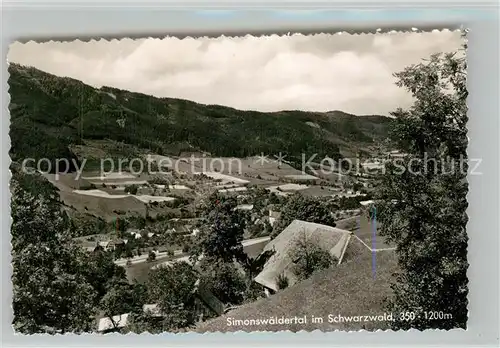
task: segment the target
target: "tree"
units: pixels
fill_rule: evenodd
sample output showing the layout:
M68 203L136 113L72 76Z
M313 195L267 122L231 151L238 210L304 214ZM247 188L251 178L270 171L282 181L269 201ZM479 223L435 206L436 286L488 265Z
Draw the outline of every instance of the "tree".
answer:
M136 195L138 191L138 186L134 184L130 185L127 185L124 190L125 193L129 193L133 195Z
M264 220L264 231L263 235L265 235L266 236L271 234L273 230L273 228L269 222L268 220Z
M201 262L200 267L202 276L201 281L214 295L224 303L234 305L238 305L242 303L244 299L244 294L247 287L245 277L236 267L234 263L230 263L215 259L204 258Z
M256 186L258 187L253 188L250 192L252 196L251 199L251 203L252 203L254 207L253 208L254 211L259 212L269 204L270 194L270 192L266 189L262 187Z
M411 92L415 100L414 105L407 111L399 109L392 114L395 118L391 138L401 152L407 154L401 164L387 164L377 196L377 218L381 224L380 233L396 244L400 270L393 285L394 296L389 307L395 312L414 312L417 320L407 321L396 321L392 323L394 329L437 329L466 328L467 316L467 251L466 216L468 184L466 180L467 116L466 62L461 51L450 54L435 54L428 61L408 67L395 75L398 79L397 85ZM453 316L444 320L426 320L425 312L442 312Z
M116 231L117 235L117 237L122 238L129 225L128 221L126 219L117 217L112 223L112 226L115 231Z
M203 209L203 216L205 223L196 238L196 244L193 249L193 257L197 257L202 254L206 257L218 259L222 260L226 262L231 262L235 259L242 263L246 263L246 256L243 250L242 242L245 225L244 213L236 209L237 205L237 200L233 197L226 197L215 193L210 196Z
M192 325L196 321L195 298L196 282L198 278L191 266L185 262L176 262L171 265L159 267L150 271L148 279L146 283L148 302L158 304L160 310L164 317L161 323L162 329L168 331Z
M132 258L134 256L132 250L131 246L128 244L132 244L132 240L130 240L129 243L126 244L124 252L124 257L127 258Z
M305 279L311 276L317 270L328 268L334 263L335 259L327 250L323 249L315 239L308 237L304 230L296 240L294 246L290 249L289 254L294 264L294 274L300 279Z
M82 273L88 281L97 292L98 298L102 298L112 286L114 282L117 282L126 278L126 273L124 268L116 265L113 261L113 255L110 253L100 252L88 255L85 261L85 267L82 271Z
M256 223L252 224L248 227L247 231L250 238L257 237L259 237L264 231L265 226L261 223Z
M276 222L271 237L273 238L280 233L295 219L311 222L323 224L335 227L334 217L331 210L327 204L313 197L307 197L297 193L289 197L289 200L282 206L280 218Z
M55 245L49 246L45 244L31 245L25 248L20 254L13 257L13 302L14 318L13 323L15 330L25 334L44 333L90 332L93 328L93 322L92 317L95 313L95 306L96 292L85 278L78 270L85 266L76 258L74 253L66 249L54 250Z
M125 280L115 281L107 292L100 301L100 308L105 316L109 318L115 328L117 323L113 322L113 316L133 312L136 306L142 308L142 304L136 302L134 295L134 287Z
M146 261L149 262L151 262L155 260L156 258L156 253L155 255L154 251L149 251L149 253Z
M69 222L52 192L38 192L35 196L22 185L26 182L15 180L21 173L13 173L11 184L12 197L11 202L12 224L13 302L14 319L13 324L16 331L29 334L36 333L88 332L92 330L92 316L95 312L96 291L83 274L85 267L85 256L81 250L68 244Z
M117 259L121 258L122 255L124 250L123 247L119 247L117 246L113 251L114 258Z

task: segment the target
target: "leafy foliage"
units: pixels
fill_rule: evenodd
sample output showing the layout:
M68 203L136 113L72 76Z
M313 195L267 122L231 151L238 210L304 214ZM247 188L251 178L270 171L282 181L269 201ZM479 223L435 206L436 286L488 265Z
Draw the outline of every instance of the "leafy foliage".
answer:
M315 271L329 267L334 263L335 258L329 254L328 250L324 250L316 240L312 238L308 238L305 232L300 234L299 238L295 241L295 245L289 251L291 259L294 264L294 274L300 279L306 279L312 275Z
M202 227L197 237L196 245L193 250L193 255L198 256L203 254L206 257L218 259L222 260L226 262L231 262L235 259L243 263L246 263L246 256L243 251L242 243L245 224L244 213L236 209L237 205L237 200L233 197L228 197L214 193L208 197L203 208L203 218L205 222Z
M11 202L12 218L13 280L14 296L13 300L14 318L13 325L16 330L23 333L50 333L83 332L91 331L92 317L95 311L94 305L97 298L97 293L82 272L86 268L85 257L80 250L67 244L68 222L56 201L49 196L39 195L35 196L21 187L15 179L11 181L12 198Z
M283 231L292 221L296 219L310 222L323 224L335 227L335 224L331 208L326 203L321 201L317 198L304 196L299 193L290 196L290 197L286 203L282 206L280 218L276 222L271 236L274 237Z
M287 288L289 285L289 280L287 276L283 274L279 274L276 279L277 288L281 290Z
M176 329L188 326L195 322L195 295L197 276L190 265L185 262L177 262L170 266L164 266L150 271L149 277L146 283L147 295L150 303L157 303L161 310L163 317L160 324L164 330L169 330Z
M468 185L466 179L467 116L466 97L466 62L460 53L434 55L426 62L408 67L395 76L399 79L398 85L407 89L414 95L415 103L409 111L397 110L393 114L397 118L390 135L402 152L408 154L404 161L404 172L394 165L388 165L377 197L384 202L380 207L381 234L385 235L397 245L398 260L401 270L393 286L395 295L390 307L396 312L415 312L417 319L413 321L396 321L392 324L395 329L437 329L466 328L467 316L467 253L466 214ZM426 320L423 312L438 311L452 315L452 319L436 320Z
M151 251L148 253L147 262L151 262L155 260L156 258L156 254L152 251Z
M234 263L230 263L217 260L212 260L205 258L201 262L200 267L202 276L201 281L218 299L227 304L238 305L242 303L244 299L244 295L247 287L246 281L244 276L236 267Z
M79 222L71 219L65 213L57 196L57 192L48 181L38 174L24 175L15 165L12 167L13 177L11 182L12 242L14 301L14 326L17 331L24 333L47 333L84 332L93 331L95 322L93 316L101 311L108 315L117 315L116 311L129 310L139 303L136 296L137 288L127 283L124 269L114 264L112 254L103 251L89 254L84 253L80 247L73 245L70 239L72 230Z
M133 195L136 195L138 191L138 185L126 185L124 191L125 193L129 193Z
M100 303L100 308L104 314L106 316L111 320L113 325L117 325L113 321L113 316L124 313L137 312L142 310L142 302L138 300L136 296L137 294L133 285L128 284L127 280L122 280L114 283L101 300Z
M88 255L85 261L85 268L81 271L82 273L97 292L98 298L100 298L105 295L108 290L113 287L114 284L126 278L124 269L114 264L113 260L113 256L111 253L103 252L98 252Z
M365 201L371 199L371 195L367 195L365 196L361 196L347 197L343 196L339 198L338 202L338 206L339 210L343 210L356 209L360 207L360 203L361 201Z

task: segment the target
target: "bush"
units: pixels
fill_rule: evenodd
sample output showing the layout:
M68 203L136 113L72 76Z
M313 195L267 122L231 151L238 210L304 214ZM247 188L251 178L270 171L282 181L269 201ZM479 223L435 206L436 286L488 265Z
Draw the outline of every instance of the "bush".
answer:
M302 280L310 277L317 270L328 268L335 262L335 258L330 254L328 250L323 249L314 239L308 238L304 231L296 241L295 244L290 251L290 257L295 265L294 272L297 277Z
M151 262L155 260L156 259L156 255L153 251L149 251L149 253L146 261L149 262Z
M289 285L289 279L283 274L281 274L277 276L276 281L278 288L279 289L281 290L287 288Z
M136 195L138 190L138 186L136 185L129 185L125 187L124 191L125 193L129 193L133 195Z

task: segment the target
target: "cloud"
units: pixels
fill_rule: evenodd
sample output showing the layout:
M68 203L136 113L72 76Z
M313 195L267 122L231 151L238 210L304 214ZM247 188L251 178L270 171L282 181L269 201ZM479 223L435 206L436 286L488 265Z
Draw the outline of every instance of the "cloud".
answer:
M188 99L202 103L226 105L241 109L267 111L290 109L318 111L341 110L357 114L386 114L398 107L407 107L411 102L410 96L403 90L395 86L393 73L411 64L418 63L433 53L445 51L455 51L460 47L461 41L459 32L441 31L442 32L350 35L324 34L309 36L297 34L289 36L232 37L178 39L174 37L159 39L124 40L80 42L42 43L13 44L8 55L8 61L33 66L56 75L73 77L96 87L105 85L158 96Z

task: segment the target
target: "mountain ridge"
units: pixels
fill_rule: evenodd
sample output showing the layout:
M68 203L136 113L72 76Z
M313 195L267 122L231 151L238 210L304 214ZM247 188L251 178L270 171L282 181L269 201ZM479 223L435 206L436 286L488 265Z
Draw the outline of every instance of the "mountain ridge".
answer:
M14 161L23 158L77 158L70 148L75 145L86 146L97 141L107 140L128 145L158 154L171 155L192 151L208 152L214 156L231 157L244 157L262 153L284 153L294 157L303 153L315 153L338 159L347 153L367 150L386 137L391 118L376 115L356 116L337 110L325 113L291 110L272 112L246 111L220 105L203 104L188 100L175 98L161 98L107 86L95 88L73 78L56 76L31 67L10 63L8 69L10 75L8 80L11 99L9 107L11 115L11 156Z

